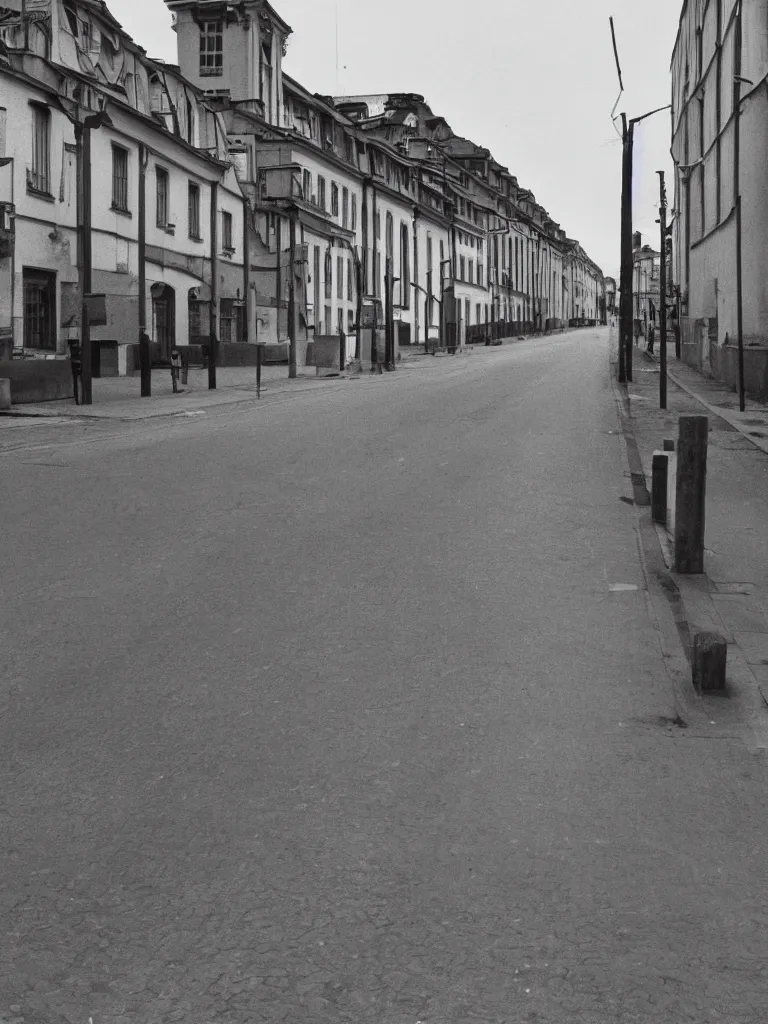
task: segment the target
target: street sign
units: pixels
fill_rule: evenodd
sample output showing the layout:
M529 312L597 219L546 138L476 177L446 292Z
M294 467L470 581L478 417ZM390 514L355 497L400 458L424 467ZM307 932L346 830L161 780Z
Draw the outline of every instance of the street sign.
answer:
M84 302L86 306L88 314L88 321L90 326L102 326L107 324L106 309L106 295L103 293L92 293L84 295Z

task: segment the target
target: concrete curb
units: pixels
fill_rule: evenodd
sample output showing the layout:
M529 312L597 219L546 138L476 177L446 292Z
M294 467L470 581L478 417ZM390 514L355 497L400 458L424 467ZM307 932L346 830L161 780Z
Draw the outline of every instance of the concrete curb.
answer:
M639 504L635 501L635 531L638 554L646 587L648 613L657 629L661 650L671 689L671 699L677 722L685 724L687 728L701 732L707 729L709 722L700 698L692 684L689 659L690 629L679 590L666 568L661 547L657 540L651 518L650 501ZM609 362L609 377L617 407L617 415L634 496L638 496L637 475L642 475L642 490L647 494L646 480L629 410L629 399L625 386L618 384L614 371L615 366Z
M275 387L267 385L262 388L261 398L256 397L255 384L246 395L210 402L205 402L194 409L179 403L179 407L154 411L141 412L137 415L117 415L106 412L93 411L93 406L87 407L89 411L82 411L84 407L72 405L66 409L25 411L17 408L0 414L17 418L55 418L82 419L131 423L149 420L182 416L188 413L206 413L249 403L260 404L265 402L269 404L270 398L288 394L295 395L325 388L325 383L310 383L300 387ZM335 381L343 379L354 379L345 375L326 379ZM196 401L191 397L191 404ZM143 401L137 397L136 402ZM157 396L164 398L172 396Z
M685 678L681 677L680 664L671 673L677 711L689 724L711 733L713 724L733 730L732 738L741 738L751 752L768 749L768 717L758 679L752 671L731 629L723 621L712 598L713 583L706 573L693 576L679 575L673 571L674 558L666 528L651 521L649 512L645 511L638 530L638 548L651 595L652 591L648 570L658 579L674 619L679 641L685 656ZM703 696L694 688L691 676L691 637L698 630L710 630L721 634L728 641L728 662L726 700L721 696ZM626 395L627 416L619 415L627 446L628 461L631 469L634 461L629 454L633 449L642 469L642 462L631 421L630 398ZM720 410L712 406L668 372L669 378L687 394L698 401L714 415L729 423L746 436L750 436ZM667 643L670 636L663 630L663 615L659 625ZM642 352L648 361L657 361L650 353ZM611 377L614 391L619 387ZM712 721L713 713L719 721Z
M768 455L768 438L764 439L753 436L746 428L743 422L729 411L712 405L706 401L703 397L683 382L668 369L667 374L668 378L681 390L699 403L712 414L722 419L736 430L756 447ZM658 364L658 359L656 355L643 351L643 355L648 361ZM768 416L768 412L759 407L755 411L760 410L762 414Z

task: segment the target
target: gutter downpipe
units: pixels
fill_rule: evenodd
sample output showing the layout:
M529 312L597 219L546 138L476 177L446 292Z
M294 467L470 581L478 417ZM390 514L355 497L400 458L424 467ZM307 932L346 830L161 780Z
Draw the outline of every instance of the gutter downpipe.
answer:
M739 398L739 407L741 412L745 411L744 361L743 338L743 285L742 262L742 212L740 172L741 71L742 67L742 16L743 0L739 0L739 6L735 28L734 95L734 180L736 215L736 270L737 316L738 372Z

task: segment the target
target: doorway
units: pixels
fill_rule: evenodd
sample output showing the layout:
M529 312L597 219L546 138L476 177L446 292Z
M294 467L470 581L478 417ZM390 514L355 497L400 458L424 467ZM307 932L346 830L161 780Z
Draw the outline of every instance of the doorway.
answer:
M23 267L23 308L24 312L23 331L23 343L25 348L56 351L55 311L56 307L56 274L52 272Z
M151 289L155 340L159 347L159 360L164 361L170 360L170 353L175 344L175 292L171 286L164 284L154 284Z

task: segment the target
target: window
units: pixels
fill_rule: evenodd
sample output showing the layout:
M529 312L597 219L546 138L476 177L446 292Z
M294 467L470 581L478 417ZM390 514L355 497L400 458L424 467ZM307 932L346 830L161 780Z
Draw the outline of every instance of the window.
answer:
M194 144L194 129L195 125L194 116L194 108L191 100L187 96L186 103L186 139L190 144Z
M197 184L189 182L188 187L188 233L190 238L200 240L200 190Z
M325 258L325 298L329 300L332 296L332 259L330 250L330 246L326 251ZM328 314L326 317L327 324L330 324L330 317Z
M324 211L326 207L326 183L324 177L318 174L317 184L318 186L317 198L318 206Z
M303 198L307 202L311 202L312 196L312 175L310 171L305 169L303 172L302 187Z
M337 279L337 298L343 301L344 295L344 261L342 256L337 256L337 271L336 275Z
M263 39L261 49L260 82L260 98L264 105L267 119L270 119L272 108L273 76L272 71L272 39L269 37Z
M200 56L199 71L201 76L222 76L223 63L222 20L213 21L203 21L200 25Z
M484 287L483 264L478 261L477 268L477 284L482 287L483 285Z
M46 193L50 193L50 113L48 107L33 105L32 110L33 116L32 165L28 175L28 185L35 190Z
M220 327L220 340L224 343L238 342L242 340L244 332L244 307L231 298L221 298L220 303L219 321Z
M352 301L354 297L354 276L353 263L351 259L348 259L347 264L347 300Z
M349 193L348 188L344 187L342 190L342 226L346 228L348 225L348 218L349 212L348 208L349 204Z
M234 252L233 239L233 221L232 214L226 211L222 211L222 249L225 251Z
M462 254L459 259L459 279L464 282L465 279L465 258Z
M354 192L351 197L351 230L354 231L356 230L357 222L357 197Z
M338 186L335 182L331 182L331 215L338 218L339 212L339 191Z
M385 225L386 234L385 241L385 251L387 260L393 257L394 238L393 223L393 218L391 213L387 211Z
M433 249L431 233L427 232L426 239L426 254L427 258L426 265L426 279L428 296L426 318L428 326L432 324L433 299L432 300L433 290L433 283L432 279L433 271Z
M468 279L470 284L474 283L474 260L470 259L468 262Z
M156 167L156 222L158 227L164 228L168 225L169 205L169 174L164 168Z
M24 267L22 271L23 291L23 343L25 348L34 348L55 352L56 348L56 277L55 273Z
M321 255L319 246L314 246L313 281L313 313L315 334L321 333L320 314L320 271Z
M121 147L113 144L112 149L112 208L119 211L128 212L128 151Z
M400 307L407 309L410 307L411 277L410 272L410 246L409 231L407 223L401 221L400 285Z

